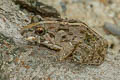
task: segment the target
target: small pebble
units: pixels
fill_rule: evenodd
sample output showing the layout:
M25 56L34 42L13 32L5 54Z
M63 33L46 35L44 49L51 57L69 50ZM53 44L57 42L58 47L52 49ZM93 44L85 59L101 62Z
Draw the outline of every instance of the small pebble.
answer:
M60 3L61 9L62 7L62 12L65 13L67 9L66 4L66 3L61 1Z
M111 23L105 22L104 25L104 29L112 34L117 36L120 37L120 27L116 25Z
M120 55L118 55L114 57L114 60L120 60Z
M117 48L117 45L119 45L119 41L118 38L112 35L106 35L105 38L107 40L108 44L108 48L113 49Z

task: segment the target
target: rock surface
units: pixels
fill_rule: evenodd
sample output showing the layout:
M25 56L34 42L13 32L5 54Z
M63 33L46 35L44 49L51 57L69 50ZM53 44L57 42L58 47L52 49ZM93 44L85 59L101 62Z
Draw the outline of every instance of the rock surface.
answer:
M34 47L22 45L20 44L25 44L24 40L22 40L22 37L20 33L20 28L30 23L30 16L27 16L27 14L20 10L19 6L14 4L11 0L0 0L0 34L1 32L0 36L0 48L1 46L0 53L0 80L119 80L120 78L120 44L119 39L118 37L111 34L106 34L106 33L103 29L104 22L108 22L116 24L119 26L120 19L119 15L120 9L117 7L120 7L120 1L118 0L111 0L111 3L107 2L107 0L91 0L93 1L85 0L87 1L79 0L63 0L63 3L66 5L66 11L62 10L60 3L62 0L51 0L53 1L45 0L38 0L40 1L53 6L55 8L61 13L63 17L67 16L65 17L76 19L83 21L88 24L88 25L99 33L108 40L110 46L113 45L115 46L113 48L109 47L107 54L107 55L103 64L99 66L82 65L73 63L68 61L62 62L58 62L55 57L51 54L50 55L48 50L44 50L40 52L36 50L40 48L36 46L34 46ZM104 1L106 2L101 2Z

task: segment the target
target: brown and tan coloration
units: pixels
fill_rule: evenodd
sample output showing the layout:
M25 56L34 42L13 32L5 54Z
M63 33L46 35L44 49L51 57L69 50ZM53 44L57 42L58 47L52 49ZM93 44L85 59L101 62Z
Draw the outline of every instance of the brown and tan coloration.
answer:
M107 48L107 41L84 23L80 21L70 20L64 20L60 18L60 15L56 9L43 3L39 2L36 0L12 0L16 3L20 5L29 11L31 11L38 15L42 16L44 18L43 21L37 22L38 23L33 23L27 26L23 27L23 29L21 29L21 33L26 41L28 41L29 44L39 45L41 49L41 46L47 48L52 53L58 54L59 55L59 59L62 60L68 59L72 60L81 64L100 65L104 60L106 54Z
M34 43L34 42L38 44L43 45L51 50L53 50L60 55L60 60L70 59L81 64L99 65L103 62L106 54L107 48L107 41L93 30L90 28L84 23L79 21L69 20L64 20L54 21L50 20L52 21L43 21L36 23L31 24L27 26L23 27L22 32L25 32L21 34L23 34L24 38L27 38L31 36L35 38L32 43ZM37 35L36 32L38 30L40 30L40 32L38 31ZM27 32L24 31L27 29ZM44 31L41 31L42 30Z

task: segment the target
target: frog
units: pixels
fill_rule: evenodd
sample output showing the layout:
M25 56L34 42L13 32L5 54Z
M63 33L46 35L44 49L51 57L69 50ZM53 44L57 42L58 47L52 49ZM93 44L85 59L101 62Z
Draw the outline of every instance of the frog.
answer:
M59 54L60 56L59 60L63 60L70 59L75 62L82 64L97 65L98 65L102 64L105 58L105 56L107 52L107 48L108 44L106 40L92 29L89 27L84 23L80 21L72 22L70 21L72 20L62 20L56 21L52 20L50 21L42 21L35 24L35 23L24 27L23 30L24 31L26 29L33 29L32 34L34 34L35 35L33 41L33 42L38 44L41 45L45 45L43 46L48 48L48 49L56 51L56 54ZM31 33L28 33L29 31L27 32L30 36ZM24 37L25 37L25 32L24 35L23 33Z
M37 8L39 7L37 6L41 6L36 4L40 3L35 0L15 0L16 2L22 6L23 5L26 9L30 8L30 11L33 11L41 16L42 16L43 19L40 21L28 24L28 25L21 28L21 34L26 41L27 41L29 45L37 45L41 48L44 47L49 50L52 54L53 52L59 56L59 60L61 61L70 60L77 63L91 65L100 65L104 62L107 51L108 43L102 36L86 24L83 22L79 20L69 19L64 19L60 17L60 15L56 9L51 7L44 4L40 4L43 6L44 5L43 9L42 7ZM44 14L44 15L42 14L43 12ZM33 4L34 2L34 6Z

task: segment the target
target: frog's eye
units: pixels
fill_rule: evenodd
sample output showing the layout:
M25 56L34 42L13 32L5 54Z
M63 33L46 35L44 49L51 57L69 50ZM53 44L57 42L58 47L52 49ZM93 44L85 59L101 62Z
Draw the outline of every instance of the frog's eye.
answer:
M35 33L38 35L44 35L45 33L45 29L42 27L37 28L35 29Z

